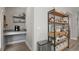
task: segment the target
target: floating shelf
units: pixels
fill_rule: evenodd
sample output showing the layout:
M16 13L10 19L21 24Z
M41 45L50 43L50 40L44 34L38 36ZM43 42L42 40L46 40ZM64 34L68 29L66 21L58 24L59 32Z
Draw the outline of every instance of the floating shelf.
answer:
M13 18L25 19L25 16L13 16Z

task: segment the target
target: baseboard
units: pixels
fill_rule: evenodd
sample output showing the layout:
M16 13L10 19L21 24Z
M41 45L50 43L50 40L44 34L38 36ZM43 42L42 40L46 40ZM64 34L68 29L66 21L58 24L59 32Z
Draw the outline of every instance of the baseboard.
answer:
M0 48L0 51L4 51L4 49Z
M1 47L0 50L1 52Z
M7 45L18 43L25 42L25 40L20 40L18 41L8 42Z
M73 38L75 37L71 38L73 40L77 40L77 38Z
M31 52L32 50L32 49L28 43L29 42L25 42L25 43L29 49Z
M69 44L69 48L71 48L75 46L77 42L77 40L70 40Z

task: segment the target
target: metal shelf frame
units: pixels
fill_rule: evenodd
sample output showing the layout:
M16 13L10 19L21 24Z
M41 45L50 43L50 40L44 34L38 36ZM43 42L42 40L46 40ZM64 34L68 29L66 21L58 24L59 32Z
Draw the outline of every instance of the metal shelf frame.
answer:
M55 29L57 22L56 24L55 19L56 17L54 16L65 17L67 17L68 19L68 37L67 35L68 41L68 46L67 46L69 49L69 45L70 33L69 21L69 15L65 15L60 13L55 13L55 9L48 11L48 42L52 42L50 41L54 40L54 45L53 43L54 49L55 52L56 50L55 46L56 48L56 36L55 32L56 28ZM53 38L49 36L49 15L52 14L53 16L54 22L50 24L52 25L53 23L54 27L54 37ZM52 40L49 39L50 37L51 39ZM53 15L53 13L54 13L54 14ZM58 15L55 15L56 14ZM66 23L66 25L67 25L67 24ZM52 29L52 28L51 27L51 29Z

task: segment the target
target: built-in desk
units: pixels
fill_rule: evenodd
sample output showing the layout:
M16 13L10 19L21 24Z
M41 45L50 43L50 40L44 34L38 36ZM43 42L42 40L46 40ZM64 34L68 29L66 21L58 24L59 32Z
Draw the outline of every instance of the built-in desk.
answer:
M12 44L16 43L25 42L26 38L26 31L22 30L23 31L18 31L10 30L6 30L8 31L4 31L4 37L6 46L8 44Z

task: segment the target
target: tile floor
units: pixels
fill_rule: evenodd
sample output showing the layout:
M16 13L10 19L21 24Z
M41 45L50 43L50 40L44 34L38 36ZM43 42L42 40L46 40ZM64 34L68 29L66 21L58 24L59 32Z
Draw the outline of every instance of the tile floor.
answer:
M6 46L5 52L6 51L30 51L30 50L23 41L22 43L19 43ZM70 48L67 48L63 51L79 51L79 40L75 41L71 41L70 46Z
M77 40L73 46L64 50L65 51L79 51L79 40ZM73 45L74 42L69 43L71 44L72 43Z

